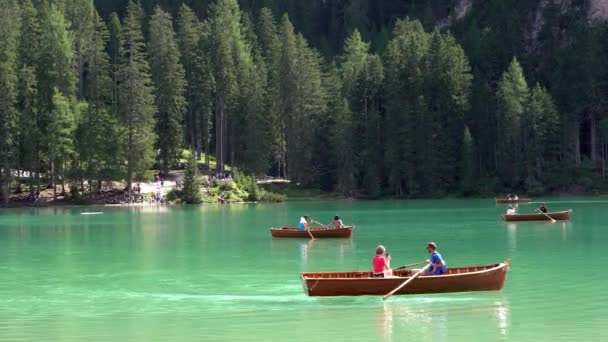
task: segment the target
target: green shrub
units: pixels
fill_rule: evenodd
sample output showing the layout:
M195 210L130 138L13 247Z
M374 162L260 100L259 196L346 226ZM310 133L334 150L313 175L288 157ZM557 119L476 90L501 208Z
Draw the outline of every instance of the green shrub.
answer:
M183 202L190 204L198 204L202 202L202 195L200 189L201 180L198 171L197 162L193 153L189 158L188 164L186 168L185 173L182 194L181 199L182 197Z
M176 202L180 200L181 200L183 193L182 195L182 191L179 190L174 188L172 189L166 193L166 198L168 202Z
M262 191L260 200L264 202L283 202L287 200L287 196L282 194L278 194L273 192L266 191Z

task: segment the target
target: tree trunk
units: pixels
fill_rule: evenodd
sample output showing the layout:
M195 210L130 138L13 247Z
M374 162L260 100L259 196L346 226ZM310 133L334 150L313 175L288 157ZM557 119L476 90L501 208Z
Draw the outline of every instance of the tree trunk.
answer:
M51 183L53 191L53 200L56 201L57 199L56 189L55 182L55 163L53 160L51 163Z
M215 139L216 143L216 172L221 172L222 152L222 123L223 101L221 97L222 96L218 96L216 103L215 114L215 125L216 135Z
M65 166L63 161L61 164L61 185L62 193L65 197L66 192L65 191Z
M597 136L596 127L595 112L593 111L591 112L590 127L590 158L594 167L596 166L597 158Z

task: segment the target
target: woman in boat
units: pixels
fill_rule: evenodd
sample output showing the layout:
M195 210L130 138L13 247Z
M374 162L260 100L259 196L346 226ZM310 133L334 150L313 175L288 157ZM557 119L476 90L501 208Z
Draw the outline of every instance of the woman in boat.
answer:
M379 245L376 249L376 255L373 257L372 262L373 270L372 277L377 277L381 278L393 275L392 274L392 270L390 267L390 255L387 253L385 257L385 246Z
M439 275L444 274L447 270L447 265L440 254L437 251L437 245L433 242L429 242L427 245L427 251L431 254L431 258L427 262L431 263L430 268L426 271L426 275Z
M506 212L507 215L512 215L516 214L516 210L514 206L512 205L510 205Z
M335 228L335 229L344 228L345 226L343 223L343 222L340 217L336 215L333 220L332 223L329 224L329 226Z
M306 215L302 217L301 216L300 221L298 227L299 230L309 230L310 226L309 220L309 216Z
M547 213L547 209L545 205L545 203L542 203L540 207L536 210L538 212Z
M511 200L512 199L512 195L511 194L507 194L506 198L507 200Z

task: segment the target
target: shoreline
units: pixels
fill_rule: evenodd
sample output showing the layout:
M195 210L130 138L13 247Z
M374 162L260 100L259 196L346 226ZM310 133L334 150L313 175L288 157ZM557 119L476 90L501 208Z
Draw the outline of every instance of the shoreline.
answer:
M227 201L223 203L216 201L213 202L209 201L198 204L168 203L151 203L147 201L136 203L81 203L63 200L53 201L46 201L41 205L37 205L27 202L9 202L9 205L5 207L0 207L2 209L31 208L50 208L73 207L112 207L116 208L143 207L170 207L189 206L243 204L251 205L254 204L275 204L289 202L310 202L314 201L329 202L363 202L386 201L402 202L409 201L430 201L453 200L493 200L500 197L487 197L475 196L471 197L455 196L448 196L433 198L407 198L383 197L376 199L371 199L348 197L342 197L329 195L325 196L321 195L319 196L312 196L292 197L283 202L264 202L256 201L252 202L242 201ZM550 194L541 196L533 197L530 203L534 203L559 198L592 198L603 199L608 198L608 194L569 194L562 193L558 194ZM527 203L519 203L524 205Z

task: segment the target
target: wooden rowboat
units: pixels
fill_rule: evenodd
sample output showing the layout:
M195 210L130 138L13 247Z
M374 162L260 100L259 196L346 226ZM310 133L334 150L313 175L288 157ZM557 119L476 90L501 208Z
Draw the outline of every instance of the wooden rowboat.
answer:
M496 205L497 204L510 204L527 203L531 202L531 199L529 198L508 199L504 198L495 198Z
M354 226L348 226L344 228L335 228L337 229L329 228L312 228L309 230L314 238L349 238L351 237ZM272 237L283 238L310 238L308 231L304 230L299 230L298 228L288 227L283 227L281 228L272 228L270 229Z
M490 265L449 268L445 274L436 276L419 276L406 286L395 293L395 295L440 293L480 291L495 291L503 288L510 262L509 260L502 263ZM395 270L394 276L385 278L372 278L372 272L313 272L301 273L301 278L303 282L305 292L310 296L351 296L374 295L385 295L396 288L419 270Z
M517 214L503 214L502 217L504 221L546 221L550 220L549 217L553 218L555 220L569 220L572 213L572 208L571 210L556 212L550 212L545 214L539 213Z

